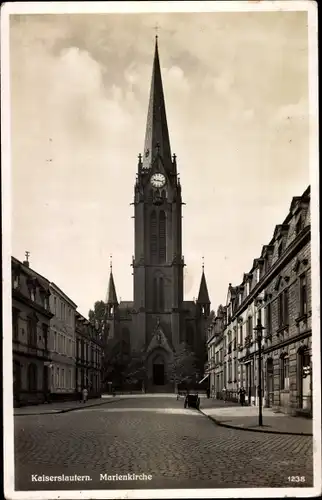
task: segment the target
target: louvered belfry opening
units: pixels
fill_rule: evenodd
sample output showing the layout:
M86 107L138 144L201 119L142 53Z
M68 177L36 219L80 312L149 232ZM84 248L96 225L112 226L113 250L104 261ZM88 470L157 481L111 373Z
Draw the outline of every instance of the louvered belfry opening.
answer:
M150 255L152 260L154 260L157 255L158 247L158 241L157 220L157 216L156 211L151 212L150 221Z
M165 262L166 258L166 216L164 211L162 210L159 215L159 260L161 263Z
M166 215L163 210L158 213L154 210L150 216L150 255L152 263L156 263L158 264L166 262Z

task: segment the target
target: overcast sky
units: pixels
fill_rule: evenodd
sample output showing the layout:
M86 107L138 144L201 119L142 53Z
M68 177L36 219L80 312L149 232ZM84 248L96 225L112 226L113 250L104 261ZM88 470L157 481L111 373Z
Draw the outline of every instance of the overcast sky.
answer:
M132 300L131 257L133 253L133 189L137 167L137 157L143 150L154 47L154 25L159 24L159 50L172 152L176 153L184 200L183 251L186 263L185 297L191 299L198 294L203 254L209 292L213 308L225 302L229 282L236 286L273 235L275 224L280 224L286 216L293 196L301 195L309 184L308 153L308 95L307 12L258 12L254 13L96 15L43 15L15 16L11 21L12 173L13 255L23 261L25 249L31 252L31 267L58 285L79 307L80 313L87 315L94 302L105 298L109 274L109 255L113 253L113 270L118 298Z

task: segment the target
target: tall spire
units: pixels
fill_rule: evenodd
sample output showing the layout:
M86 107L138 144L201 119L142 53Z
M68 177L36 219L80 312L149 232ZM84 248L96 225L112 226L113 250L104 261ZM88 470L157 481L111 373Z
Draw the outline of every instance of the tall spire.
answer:
M152 161L158 151L163 160L165 168L171 168L172 162L168 128L167 123L165 105L160 65L158 49L158 37L156 34L155 43L155 48L149 104L145 139L143 159L143 168L150 168Z
M112 256L110 256L110 275L108 289L107 293L106 302L109 305L116 305L118 304L116 292L113 275L112 268Z
M210 304L210 302L207 285L205 276L204 267L204 257L202 257L202 273L198 296L197 303L204 305Z

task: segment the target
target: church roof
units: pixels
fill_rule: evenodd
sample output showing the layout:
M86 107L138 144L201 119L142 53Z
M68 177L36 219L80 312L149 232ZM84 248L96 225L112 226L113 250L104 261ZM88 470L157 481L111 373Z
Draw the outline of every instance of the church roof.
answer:
M197 303L202 304L210 304L210 302L207 285L204 271L203 269L202 273L199 291L197 302Z
M169 137L166 114L163 87L162 82L158 48L158 42L156 37L151 86L145 138L143 161L143 168L150 168L151 164L157 153L159 153L163 161L165 168L172 166L170 142Z
M118 304L116 292L113 275L112 271L111 269L110 274L108 289L107 293L106 302L108 304L114 305Z

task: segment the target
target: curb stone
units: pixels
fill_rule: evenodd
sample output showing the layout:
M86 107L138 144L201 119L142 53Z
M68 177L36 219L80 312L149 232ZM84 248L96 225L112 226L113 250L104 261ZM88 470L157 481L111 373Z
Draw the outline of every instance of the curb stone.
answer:
M125 399L127 398L118 398L120 399L115 399L98 403L90 405L78 406L74 408L68 408L60 410L55 410L38 413L22 413L14 414L15 417L24 416L30 416L49 415L60 414L69 412L74 411L81 410L85 408L90 408L100 406L111 403L120 401Z
M235 425L227 424L220 421L209 415L208 415L201 410L199 410L200 412L215 423L216 425L221 426L227 428L234 429L242 431L255 432L265 433L279 435L279 434L284 435L308 436L311 437L313 436L313 433L299 433L293 432L277 431L261 429L255 429L248 427L242 427Z

